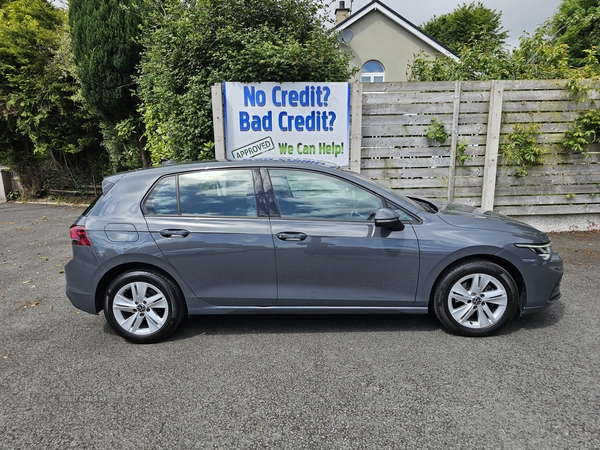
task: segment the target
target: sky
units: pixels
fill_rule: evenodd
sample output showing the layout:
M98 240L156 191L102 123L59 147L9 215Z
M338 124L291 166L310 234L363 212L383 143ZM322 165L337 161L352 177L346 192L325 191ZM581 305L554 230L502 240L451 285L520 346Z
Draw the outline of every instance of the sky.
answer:
M519 37L526 31L531 33L555 12L562 0L479 0L488 8L502 12L502 25L504 30L508 31L509 37L506 42L510 45L517 46ZM431 19L434 15L438 16L451 12L463 3L470 4L472 0L379 0L384 4L414 24L419 26ZM354 13L370 2L370 0L354 0L351 7ZM331 6L333 12L339 4L338 0ZM345 0L347 8L351 0Z

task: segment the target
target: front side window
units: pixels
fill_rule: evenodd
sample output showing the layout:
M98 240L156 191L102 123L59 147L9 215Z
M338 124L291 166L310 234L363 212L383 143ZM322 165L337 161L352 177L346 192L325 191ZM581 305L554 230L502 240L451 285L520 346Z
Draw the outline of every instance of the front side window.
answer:
M337 220L351 220L358 221L373 220L376 211L384 205L381 198L349 182L324 174L315 173L299 170L275 169L269 171L271 181L279 209L281 218Z
M149 195L144 205L147 213L161 215L184 215L256 217L257 213L252 170L206 170L204 171L181 174L177 176L166 177L158 182ZM179 208L177 201L177 191L179 195Z

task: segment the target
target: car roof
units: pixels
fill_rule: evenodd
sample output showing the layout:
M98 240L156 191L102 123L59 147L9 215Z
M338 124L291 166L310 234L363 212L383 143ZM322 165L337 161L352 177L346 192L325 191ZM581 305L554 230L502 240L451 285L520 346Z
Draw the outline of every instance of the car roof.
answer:
M320 161L296 159L258 158L254 158L235 161L206 161L182 163L168 164L163 166L146 168L127 172L123 172L105 177L105 180L114 181L124 176L148 176L152 171L152 176L162 176L167 174L191 171L202 169L214 168L251 167L272 167L299 168L318 167L333 170L339 169L341 166Z
M215 160L184 163L179 163L167 165L167 167L177 167L188 166L209 167L222 166L226 167L237 166L244 167L261 165L259 166L287 166L306 167L307 165L314 166L318 166L332 168L337 168L341 166L326 162L306 159L274 158L249 158L245 159L232 161L219 161Z

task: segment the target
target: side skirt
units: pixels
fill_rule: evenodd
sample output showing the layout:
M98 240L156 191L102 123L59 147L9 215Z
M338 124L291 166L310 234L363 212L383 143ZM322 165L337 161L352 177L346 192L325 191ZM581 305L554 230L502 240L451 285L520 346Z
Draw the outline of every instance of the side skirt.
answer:
M190 309L188 315L231 314L428 314L428 307L328 307L296 307L280 306L258 307L250 307L242 306L238 307L232 306L212 306L200 308Z

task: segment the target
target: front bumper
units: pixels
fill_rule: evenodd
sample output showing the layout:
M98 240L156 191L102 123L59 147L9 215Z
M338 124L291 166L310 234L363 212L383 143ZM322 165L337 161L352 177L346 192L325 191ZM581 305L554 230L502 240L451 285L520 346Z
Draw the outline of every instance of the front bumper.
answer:
M553 252L552 256L550 260L541 264L536 264L532 267L530 265L526 283L526 301L522 310L522 314L526 314L535 312L544 309L560 300L561 296L561 283L563 276L563 262L557 252Z
M561 289L562 275L561 275L550 294L546 301L541 303L539 302L534 305L527 303L524 308L522 312L523 315L535 312L546 308L554 303L558 302L562 296Z

